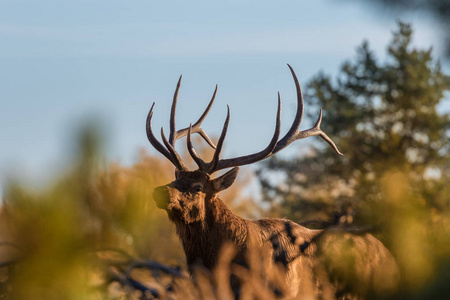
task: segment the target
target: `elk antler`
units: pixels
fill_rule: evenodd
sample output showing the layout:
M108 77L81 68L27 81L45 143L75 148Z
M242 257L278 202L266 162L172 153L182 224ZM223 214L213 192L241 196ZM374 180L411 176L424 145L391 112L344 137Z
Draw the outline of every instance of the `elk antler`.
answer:
M275 132L269 145L263 150L254 154L228 159L223 159L219 160L219 156L223 141L225 137L229 120L229 111L220 137L219 142L212 161L210 163L206 163L199 158L192 146L190 139L190 135L188 132L188 139L187 144L189 152L198 165L200 170L202 170L210 174L222 169L250 164L262 160L271 156L283 149L296 140L316 135L320 136L329 143L336 153L342 155L334 143L320 128L322 117L322 110L320 110L319 117L315 124L312 128L306 130L300 131L298 129L301 123L303 114L303 98L300 85L296 75L291 66L288 64L296 86L297 96L297 112L290 129L282 139L278 141L280 126L280 118L281 104L280 95L278 92L278 104L276 125Z
M230 117L230 110L227 106L227 116L219 139L216 147L200 126L208 113L214 101L217 90L217 84L211 100L207 107L196 123L192 124L188 127L177 131L175 129L175 115L178 93L181 81L181 75L177 85L173 99L171 111L169 141L166 138L161 127L161 135L165 147L154 137L151 126L151 122L153 114L154 102L147 117L147 122L146 126L148 139L152 145L175 165L178 170L188 170L177 153L174 146L176 141L187 134L187 147L190 154L201 170L210 174L222 169L250 164L262 160L271 156L280 151L296 140L312 136L318 135L331 145L335 152L342 155L334 143L320 128L322 117L322 109L320 109L319 117L315 124L312 128L306 130L300 131L298 129L301 123L303 115L303 98L301 88L296 75L292 67L288 64L296 86L297 96L297 110L295 118L289 130L283 138L278 141L280 132L281 104L280 94L278 92L278 104L275 131L269 145L263 150L254 154L228 159L219 159L220 154L227 131ZM191 138L191 133L199 133L211 147L215 148L215 150L212 161L207 163L199 157L192 145Z
M162 154L174 164L177 169L182 170L188 170L175 150L175 142L179 139L187 135L189 130L193 133L199 133L203 138L213 149L217 148L201 127L201 124L207 115L214 102L217 91L217 84L212 97L208 105L203 113L194 125L177 131L175 129L175 117L178 94L181 83L182 76L180 76L176 88L174 95L171 109L169 142L167 140L161 127L161 134L163 142L166 148L157 140L153 133L151 124L155 103L153 103L146 120L146 130L148 139L155 149Z
M290 70L294 80L296 86L297 98L297 112L294 120L289 130L286 134L278 143L271 155L276 153L283 149L296 140L305 138L311 136L317 135L321 136L324 140L330 144L334 151L340 155L343 155L338 149L332 140L327 135L327 134L320 129L320 126L322 118L322 109L320 108L319 116L318 119L313 127L309 129L301 131L297 131L301 123L303 114L303 98L301 88L296 75L294 71L291 66L287 64Z
M276 146L280 131L281 105L280 95L278 93L278 103L276 123L275 131L270 143L265 149L257 153L232 159L224 160L219 160L219 157L226 134L230 117L230 111L228 106L227 117L212 160L210 163L206 163L198 157L192 145L189 131L187 139L187 144L188 150L191 155L198 165L200 170L204 171L210 174L214 173L214 172L229 166L222 167L223 164L232 161L233 164L230 166L235 166L249 164L263 159L269 156L272 152Z

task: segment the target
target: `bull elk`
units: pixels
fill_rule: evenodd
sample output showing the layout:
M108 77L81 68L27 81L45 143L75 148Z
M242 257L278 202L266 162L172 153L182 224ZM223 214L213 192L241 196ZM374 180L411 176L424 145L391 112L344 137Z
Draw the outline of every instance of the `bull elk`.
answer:
M280 139L280 118L281 102L279 92L275 129L269 144L265 149L254 154L234 158L224 159L219 158L227 131L230 118L229 106L223 129L216 146L200 126L213 104L217 90L217 86L207 107L199 119L188 127L177 131L175 127L175 114L181 79L181 75L176 87L171 108L169 138L167 139L161 127L162 145L155 137L152 130L153 103L148 115L146 125L147 136L152 146L169 160L175 167L176 180L166 185L155 188L153 197L157 207L166 211L171 221L175 224L177 233L182 243L190 272L194 272L196 266L201 266L212 271L217 266L222 246L230 242L237 249L233 262L244 266L252 247L258 249L263 257L271 259L264 261L265 274L271 273L270 268L282 269L282 280L288 288L281 296L287 298L294 298L312 291L317 296L331 290L335 297L345 297L349 281L356 282L359 290L351 290L352 295L375 289L388 290L394 286L398 273L394 259L381 242L369 234L353 235L347 232L336 234L324 234L324 230L312 230L286 219L272 219L248 220L236 215L230 211L218 196L219 192L224 190L232 185L238 173L238 167L254 163L270 157L297 140L317 135L324 139L338 154L342 155L335 144L320 128L322 117L321 109L317 121L313 127L299 132L299 128L303 114L303 99L300 85L292 68L288 65L295 83L297 95L297 110L295 118L288 132ZM198 133L215 151L211 162L206 162L195 152L191 139L192 133ZM175 141L187 135L187 150L198 166L198 170L190 171L175 150ZM350 244L351 262L351 270L339 270L339 266L342 262L340 256L334 252ZM215 172L229 168L233 168L219 177L211 178Z

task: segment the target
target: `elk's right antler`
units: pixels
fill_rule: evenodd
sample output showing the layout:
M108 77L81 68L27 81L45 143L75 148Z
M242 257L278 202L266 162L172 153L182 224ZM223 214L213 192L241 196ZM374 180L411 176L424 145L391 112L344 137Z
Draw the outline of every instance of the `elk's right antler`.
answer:
M230 159L219 159L220 154L227 131L230 117L230 111L228 106L227 111L227 116L216 148L200 126L212 106L217 90L217 85L212 98L208 106L197 122L182 130L175 131L175 111L178 93L181 80L181 75L174 96L171 113L169 142L166 138L162 129L161 130L162 138L166 148L154 137L151 128L151 122L154 104L152 106L147 119L147 135L149 140L152 145L175 165L178 170L188 170L175 150L174 144L177 139L187 135L187 147L190 154L201 170L210 174L222 169L250 164L262 160L271 156L280 151L296 140L312 136L318 135L328 142L335 152L342 155L333 141L320 128L322 117L322 110L320 109L319 117L314 126L308 130L299 131L299 127L301 123L303 115L303 98L300 85L296 75L291 66L288 64L296 86L297 96L297 110L295 118L289 130L284 137L278 141L280 130L281 102L279 92L278 95L278 104L275 131L269 145L263 150L257 153ZM192 146L191 137L191 133L199 133L215 150L213 158L209 163L202 160L198 155Z

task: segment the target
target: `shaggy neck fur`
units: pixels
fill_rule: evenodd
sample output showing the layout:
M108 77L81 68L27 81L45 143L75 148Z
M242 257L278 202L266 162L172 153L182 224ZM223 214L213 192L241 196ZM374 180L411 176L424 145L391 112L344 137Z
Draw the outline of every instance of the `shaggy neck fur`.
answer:
M188 265L190 270L196 265L201 265L211 270L214 266L220 254L220 250L223 244L227 242L231 242L238 247L238 257L245 252L249 226L248 221L232 213L218 197L214 197L206 201L205 206L206 215L204 220L190 224L186 224L181 222L175 222L177 232L182 242L186 256Z

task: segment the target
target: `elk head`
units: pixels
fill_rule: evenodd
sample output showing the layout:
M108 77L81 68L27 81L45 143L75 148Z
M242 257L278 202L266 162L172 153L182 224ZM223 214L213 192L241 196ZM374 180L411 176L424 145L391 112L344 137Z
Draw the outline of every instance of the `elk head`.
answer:
M178 95L181 79L181 75L174 94L170 119L170 132L168 141L161 127L161 136L164 146L154 136L151 124L155 102L153 104L147 118L146 126L147 136L152 146L173 163L176 169L176 180L168 185L157 187L153 193L153 197L158 207L166 210L172 221L190 224L204 220L207 207L207 201L214 198L216 194L232 185L238 173L238 166L251 164L269 157L280 151L296 140L318 135L328 142L337 153L342 155L334 143L320 128L322 116L322 111L320 111L318 120L312 128L302 131L298 131L303 115L303 99L301 89L297 78L292 68L288 65L294 80L297 92L297 110L295 118L289 130L283 138L279 139L281 106L280 94L278 92L278 105L275 130L271 140L266 148L257 153L230 159L219 159L220 154L227 131L230 118L230 108L227 109L227 115L222 132L216 146L202 129L201 124L207 115L214 101L217 90L217 85L209 104L199 119L188 127L180 130L175 130L175 114ZM199 157L192 144L191 137L192 133L198 133L215 151L211 162L206 162ZM175 141L187 135L187 148L191 156L198 166L197 170L189 171L175 150ZM217 171L228 168L233 168L220 177L211 179L211 175Z

